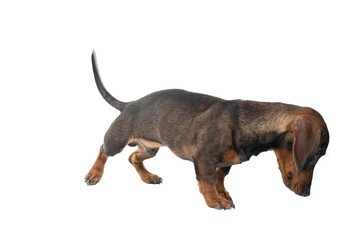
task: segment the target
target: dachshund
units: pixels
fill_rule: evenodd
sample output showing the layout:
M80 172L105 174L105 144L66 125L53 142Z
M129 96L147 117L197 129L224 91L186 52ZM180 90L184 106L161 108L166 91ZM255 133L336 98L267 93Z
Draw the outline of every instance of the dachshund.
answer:
M113 97L105 88L101 80L97 66L95 52L92 52L92 66L97 87L103 98L113 107L121 112L111 125L105 135L98 157L85 178L85 182L89 185L95 185L101 180L108 157L118 154L127 146L135 146L139 148L131 154L128 159L138 173L142 181L151 184L158 184L162 183L162 178L149 172L145 167L143 161L155 156L160 147L166 146L178 157L193 162L200 191L209 207L217 209L228 209L235 208L232 198L224 186L224 180L233 165L248 161L251 157L265 151L271 150L275 152L284 185L298 195L303 196L309 196L314 167L318 161L326 152L329 141L329 134L327 126L321 115L315 109L280 103L261 102L240 100L227 100L207 95L176 89L164 90L152 93L136 101L122 102Z

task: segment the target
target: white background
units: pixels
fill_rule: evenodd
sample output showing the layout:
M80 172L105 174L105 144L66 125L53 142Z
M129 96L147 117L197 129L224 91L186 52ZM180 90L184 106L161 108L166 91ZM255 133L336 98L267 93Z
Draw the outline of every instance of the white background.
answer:
M358 152L359 114L360 46L360 10L358 1L195 1L131 1L8 1L0 2L0 81L1 125L0 239L265 239L359 239L359 157ZM127 160L134 148L127 148L120 154L108 160L102 181L96 186L88 187L83 183L84 177L95 160L105 132L118 113L102 99L96 88L92 73L90 57L93 48L97 51L99 69L105 85L115 97L123 101L135 100L153 91L170 88L181 88L229 99L249 99L263 101L277 101L313 107L324 116L330 131L330 143L327 155L321 159L315 170L311 196L307 198L296 196L283 185L274 152L264 153L239 166L234 166L226 180L226 185L236 205L236 210L220 211L208 208L198 190L193 163L179 159L166 148L161 149L156 157L144 163L148 169L165 179L161 186L144 184Z

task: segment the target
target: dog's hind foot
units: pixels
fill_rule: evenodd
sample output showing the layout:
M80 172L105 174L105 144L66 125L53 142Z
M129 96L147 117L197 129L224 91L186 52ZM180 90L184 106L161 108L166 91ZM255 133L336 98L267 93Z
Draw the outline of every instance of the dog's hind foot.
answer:
M95 185L101 180L103 173L104 172L96 171L98 170L91 169L87 175L85 177L85 183L90 186L91 185Z
M141 177L142 181L146 182L144 183L153 184L161 184L163 180L162 178L158 176L153 174L148 174L150 175L142 176Z
M95 185L101 180L104 170L104 166L107 160L108 156L102 152L100 150L100 152L93 166L85 177L85 183L88 185Z

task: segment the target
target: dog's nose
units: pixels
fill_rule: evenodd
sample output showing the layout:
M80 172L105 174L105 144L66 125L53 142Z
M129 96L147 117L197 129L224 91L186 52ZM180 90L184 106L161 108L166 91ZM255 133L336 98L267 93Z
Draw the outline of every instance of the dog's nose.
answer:
M310 186L312 185L301 182L298 182L300 183L295 184L293 191L297 194L301 196L306 197L310 195Z
M302 196L306 197L310 195L310 185L306 190L302 195Z

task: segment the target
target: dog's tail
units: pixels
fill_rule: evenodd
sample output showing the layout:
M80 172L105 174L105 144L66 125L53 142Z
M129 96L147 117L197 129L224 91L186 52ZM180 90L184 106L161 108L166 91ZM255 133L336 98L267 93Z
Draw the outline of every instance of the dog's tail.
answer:
M98 71L96 59L96 55L94 50L93 49L92 58L92 65L95 81L98 89L103 98L112 106L117 109L121 111L125 103L120 101L115 98L107 91L102 82Z

